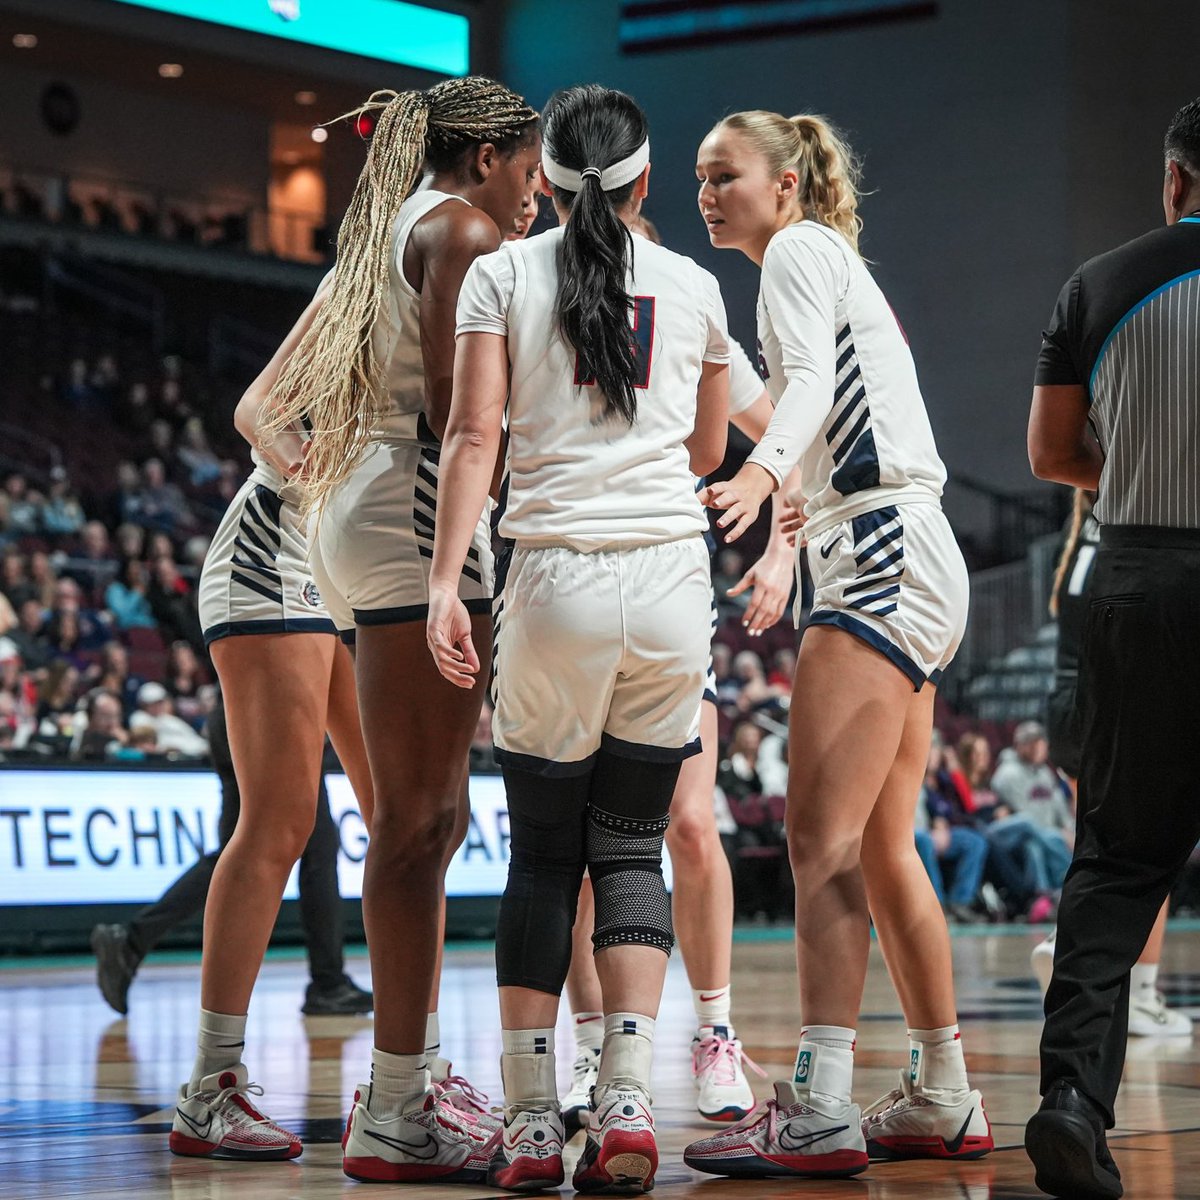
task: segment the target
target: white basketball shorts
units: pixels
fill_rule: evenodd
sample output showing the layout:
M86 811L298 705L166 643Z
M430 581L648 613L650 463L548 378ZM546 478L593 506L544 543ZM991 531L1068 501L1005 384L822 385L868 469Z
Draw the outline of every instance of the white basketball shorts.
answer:
M333 597L334 615L340 630L348 620L355 626L394 624L426 619L428 608L428 579L433 553L438 481L438 448L410 441L382 440L374 442L353 474L326 499L320 519L314 522L316 552ZM487 614L491 610L494 570L488 521L482 514L460 578L459 593L469 612Z
M547 775L585 774L599 749L644 761L675 762L699 752L699 714L710 644L711 578L705 540L699 536L667 543L583 553L564 547L514 547L503 590L503 618L497 642L493 729L497 758L504 765Z
M254 470L231 502L214 536L201 571L198 598L199 616L206 644L231 635L315 632L336 632L309 565L305 530L297 509L265 481L265 472Z
M968 611L969 582L965 563L945 515L936 503L901 503L856 516L826 528L806 546L815 591L808 625L833 626L855 635L891 660L919 691L927 681L936 684L951 661L963 637Z

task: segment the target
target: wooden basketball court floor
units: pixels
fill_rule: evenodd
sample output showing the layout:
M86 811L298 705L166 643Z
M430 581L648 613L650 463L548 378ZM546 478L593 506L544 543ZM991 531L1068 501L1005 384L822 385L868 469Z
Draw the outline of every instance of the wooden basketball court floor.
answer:
M298 1011L307 977L304 960L287 954L267 961L252 1005L246 1054L252 1078L266 1087L263 1108L306 1141L302 1158L285 1164L231 1164L174 1158L165 1147L174 1091L190 1068L198 997L198 965L194 955L150 959L133 986L130 1017L116 1020L97 994L89 959L12 961L0 967L0 1199L73 1197L222 1200L343 1197L384 1194L342 1176L338 1143L348 1099L367 1072L372 1029L368 1018L303 1018ZM694 1112L688 1051L693 1016L682 963L673 958L659 1024L655 1086L661 1162L655 1196L696 1200L870 1197L874 1200L983 1200L1038 1196L1021 1145L1023 1123L1035 1106L1040 1002L1027 960L1038 931L1023 929L967 934L955 938L956 973L968 1064L990 1112L998 1150L980 1163L875 1164L855 1181L723 1181L695 1174L681 1164L682 1146L713 1129ZM1133 1039L1112 1147L1133 1200L1200 1196L1200 1041ZM791 947L783 932L751 931L735 944L734 1018L749 1053L775 1077L788 1072L798 1030ZM441 1008L443 1044L458 1069L494 1097L497 1091L499 1041L491 950L478 946L448 950ZM865 1105L890 1088L906 1055L903 1021L876 947L859 1032L855 1096ZM1162 979L1172 1004L1200 1012L1200 927L1191 924L1169 935ZM414 1200L501 1195L485 1188L410 1186L392 1189ZM565 1024L559 1029L560 1081L569 1071L573 1042ZM349 970L362 983L370 978L364 954L350 955Z

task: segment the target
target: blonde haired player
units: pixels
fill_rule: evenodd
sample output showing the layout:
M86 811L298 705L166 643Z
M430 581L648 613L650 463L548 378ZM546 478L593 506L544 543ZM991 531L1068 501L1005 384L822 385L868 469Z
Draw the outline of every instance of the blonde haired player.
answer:
M755 111L727 116L706 137L698 154L699 205L714 247L740 250L762 268L758 317L762 361L777 408L764 437L735 478L706 492L728 542L737 539L792 466L799 461L805 504L807 553L816 595L797 664L790 715L790 744L805 748L790 764L787 813L789 851L796 885L797 947L803 1028L794 1077L776 1084L773 1099L730 1131L687 1147L687 1164L715 1175L849 1176L866 1169L869 1152L886 1157L977 1157L993 1148L980 1094L969 1086L956 1017L948 930L912 842L912 810L928 758L936 683L963 635L968 575L939 503L944 480L908 345L885 299L859 256L856 171L850 152L822 118ZM909 1025L910 1063L897 1087L863 1117L851 1097L855 1029L865 980L872 916Z
M507 409L509 487L500 533L516 542L503 584L493 729L509 802L512 856L498 923L496 955L502 1020L505 1121L490 1175L495 1186L529 1191L561 1184L563 1131L555 1080L554 1023L571 953L571 932L583 869L590 871L597 903L593 947L603 995L605 1038L574 1187L587 1192L643 1192L652 1188L658 1160L649 1079L655 1022L673 932L660 861L668 810L682 761L697 751L711 593L704 519L691 476L718 466L725 447L728 399L726 318L716 281L693 262L628 233L648 187L649 145L645 116L627 95L592 85L559 92L546 105L542 169L561 227L478 260L460 294L454 399L445 452L446 504L437 530L428 629L430 648L445 678L469 688L485 673L454 581L470 545L474 514L485 497Z
M299 1139L264 1116L250 1098L257 1092L242 1061L249 1002L287 880L312 831L327 728L369 825L372 813L372 785L359 723L352 664L314 582L294 478L303 459L303 433L286 429L268 449L259 446L258 419L264 403L284 364L311 325L328 292L328 277L290 334L239 403L234 423L253 448L254 468L222 518L206 557L199 586L199 618L222 687L230 745L241 801L236 828L214 871L205 907L198 1048L192 1076L180 1091L168 1145L177 1155L257 1161L292 1158L302 1153Z

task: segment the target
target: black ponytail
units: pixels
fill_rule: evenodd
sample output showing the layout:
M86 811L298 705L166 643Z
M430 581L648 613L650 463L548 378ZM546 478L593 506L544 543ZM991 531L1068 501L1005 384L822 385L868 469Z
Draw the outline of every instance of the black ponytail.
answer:
M633 242L628 229L615 212L630 200L636 180L605 193L597 176L589 172L577 194L554 186L555 200L570 211L561 243L555 311L561 333L577 353L577 381L595 382L606 399L605 417L619 416L632 426L638 412L634 384L641 376L630 320L633 301L625 286ZM544 150L558 165L581 172L590 167L602 170L634 153L648 137L646 115L628 95L593 84L565 89L552 96L543 113Z

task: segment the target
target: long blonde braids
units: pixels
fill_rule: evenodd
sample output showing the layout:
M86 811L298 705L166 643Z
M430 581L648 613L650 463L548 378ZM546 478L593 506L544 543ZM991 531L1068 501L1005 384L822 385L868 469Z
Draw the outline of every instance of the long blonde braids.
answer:
M1057 619L1059 612L1061 592L1071 560L1076 550L1085 519L1091 513L1093 505L1093 494L1081 488L1076 488L1074 492L1071 522L1054 576L1048 606L1050 617Z
M262 443L268 446L278 433L304 420L312 432L304 470L297 482L301 510L307 513L352 472L366 451L372 428L387 406L382 367L373 349L372 330L388 289L393 227L401 205L411 191L428 157L440 166L471 144L503 143L520 137L539 116L522 98L493 80L471 76L442 82L424 92L376 92L348 118L378 113L368 153L338 233L336 266L329 294L296 350L287 360L269 397L260 430Z

